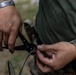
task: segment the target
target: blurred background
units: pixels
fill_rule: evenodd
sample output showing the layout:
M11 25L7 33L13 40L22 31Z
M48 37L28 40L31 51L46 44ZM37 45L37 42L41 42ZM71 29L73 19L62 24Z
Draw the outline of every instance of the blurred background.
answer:
M12 54L6 49L2 52L0 52L0 75L10 75L8 74L7 61L10 60L11 61L14 67L16 74L17 75L18 75L19 71L20 71L21 65L28 53L25 51L15 51L14 54ZM25 21L28 19L30 19L33 23L35 20L36 15L38 8L38 4L39 0L14 0L16 4L16 6L20 13L24 22ZM34 57L32 56L30 56L29 60L27 62L24 67L22 74L23 75L30 75L29 71L28 62L32 60L31 59ZM28 41L29 41L26 30L24 28L24 24L22 28L22 33ZM17 45L18 45L22 44L21 40L18 38L17 37L16 44Z

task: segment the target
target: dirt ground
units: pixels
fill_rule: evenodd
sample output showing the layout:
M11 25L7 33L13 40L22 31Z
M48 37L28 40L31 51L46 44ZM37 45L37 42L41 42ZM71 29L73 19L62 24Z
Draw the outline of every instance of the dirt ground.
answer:
M0 52L0 75L5 75L4 72L5 74L6 66L5 68L7 60L11 59L12 56L11 55L8 50L4 50L3 52Z
M13 54L10 54L8 50L5 50L1 53L0 51L0 75L9 75L8 72L7 68L8 69L7 65L7 61L12 59L13 56L16 56L22 52L16 52L12 55ZM24 59L23 57L23 60L19 63L17 63L13 61L14 62L13 66L17 66L16 65L18 66L16 67L15 68L16 75L18 75L18 74L20 70L20 68ZM29 70L28 64L27 62L23 70L22 75L26 74L24 75L30 75ZM21 53L24 54L24 52ZM28 61L29 61L29 60L28 59Z

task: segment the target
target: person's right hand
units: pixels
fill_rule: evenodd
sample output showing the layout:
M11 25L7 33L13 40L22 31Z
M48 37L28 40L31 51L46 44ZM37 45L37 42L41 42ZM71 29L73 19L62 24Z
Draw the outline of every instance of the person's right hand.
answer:
M3 50L2 47L2 40L4 44L7 45L8 45L9 50L12 54L14 51L14 49L16 38L18 34L20 27L21 29L22 24L22 20L20 15L18 11L15 6L7 6L0 9L0 50L2 51Z
M61 69L62 68L73 60L76 59L76 49L74 45L68 42L60 42L50 45L44 45L38 46L37 55L38 56L37 61L37 65L38 67L41 71L47 73L45 72L50 72ZM46 53L47 55L46 57L42 52Z

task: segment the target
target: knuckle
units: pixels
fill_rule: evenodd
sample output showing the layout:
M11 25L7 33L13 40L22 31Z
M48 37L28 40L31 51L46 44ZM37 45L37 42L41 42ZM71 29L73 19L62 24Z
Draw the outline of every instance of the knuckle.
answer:
M3 31L5 33L9 33L9 31L6 27Z

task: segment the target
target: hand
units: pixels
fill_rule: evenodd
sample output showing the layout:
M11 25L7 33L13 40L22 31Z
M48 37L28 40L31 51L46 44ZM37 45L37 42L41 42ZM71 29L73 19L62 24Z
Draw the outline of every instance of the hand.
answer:
M22 25L22 21L21 17L19 13L15 7L16 6L6 6L8 7L1 8L0 11L0 50L2 51L3 50L2 47L2 40L4 44L7 45L8 45L10 52L12 52L13 54L14 50L14 49L16 38L18 34L18 32Z
M37 63L38 68L43 72L51 72L55 70L57 70L63 67L67 64L71 62L72 60L76 59L76 50L74 45L70 43L66 42L61 42L51 45L44 45L38 46L37 55L38 56ZM45 52L47 55L48 56L43 56L45 55L41 52Z

